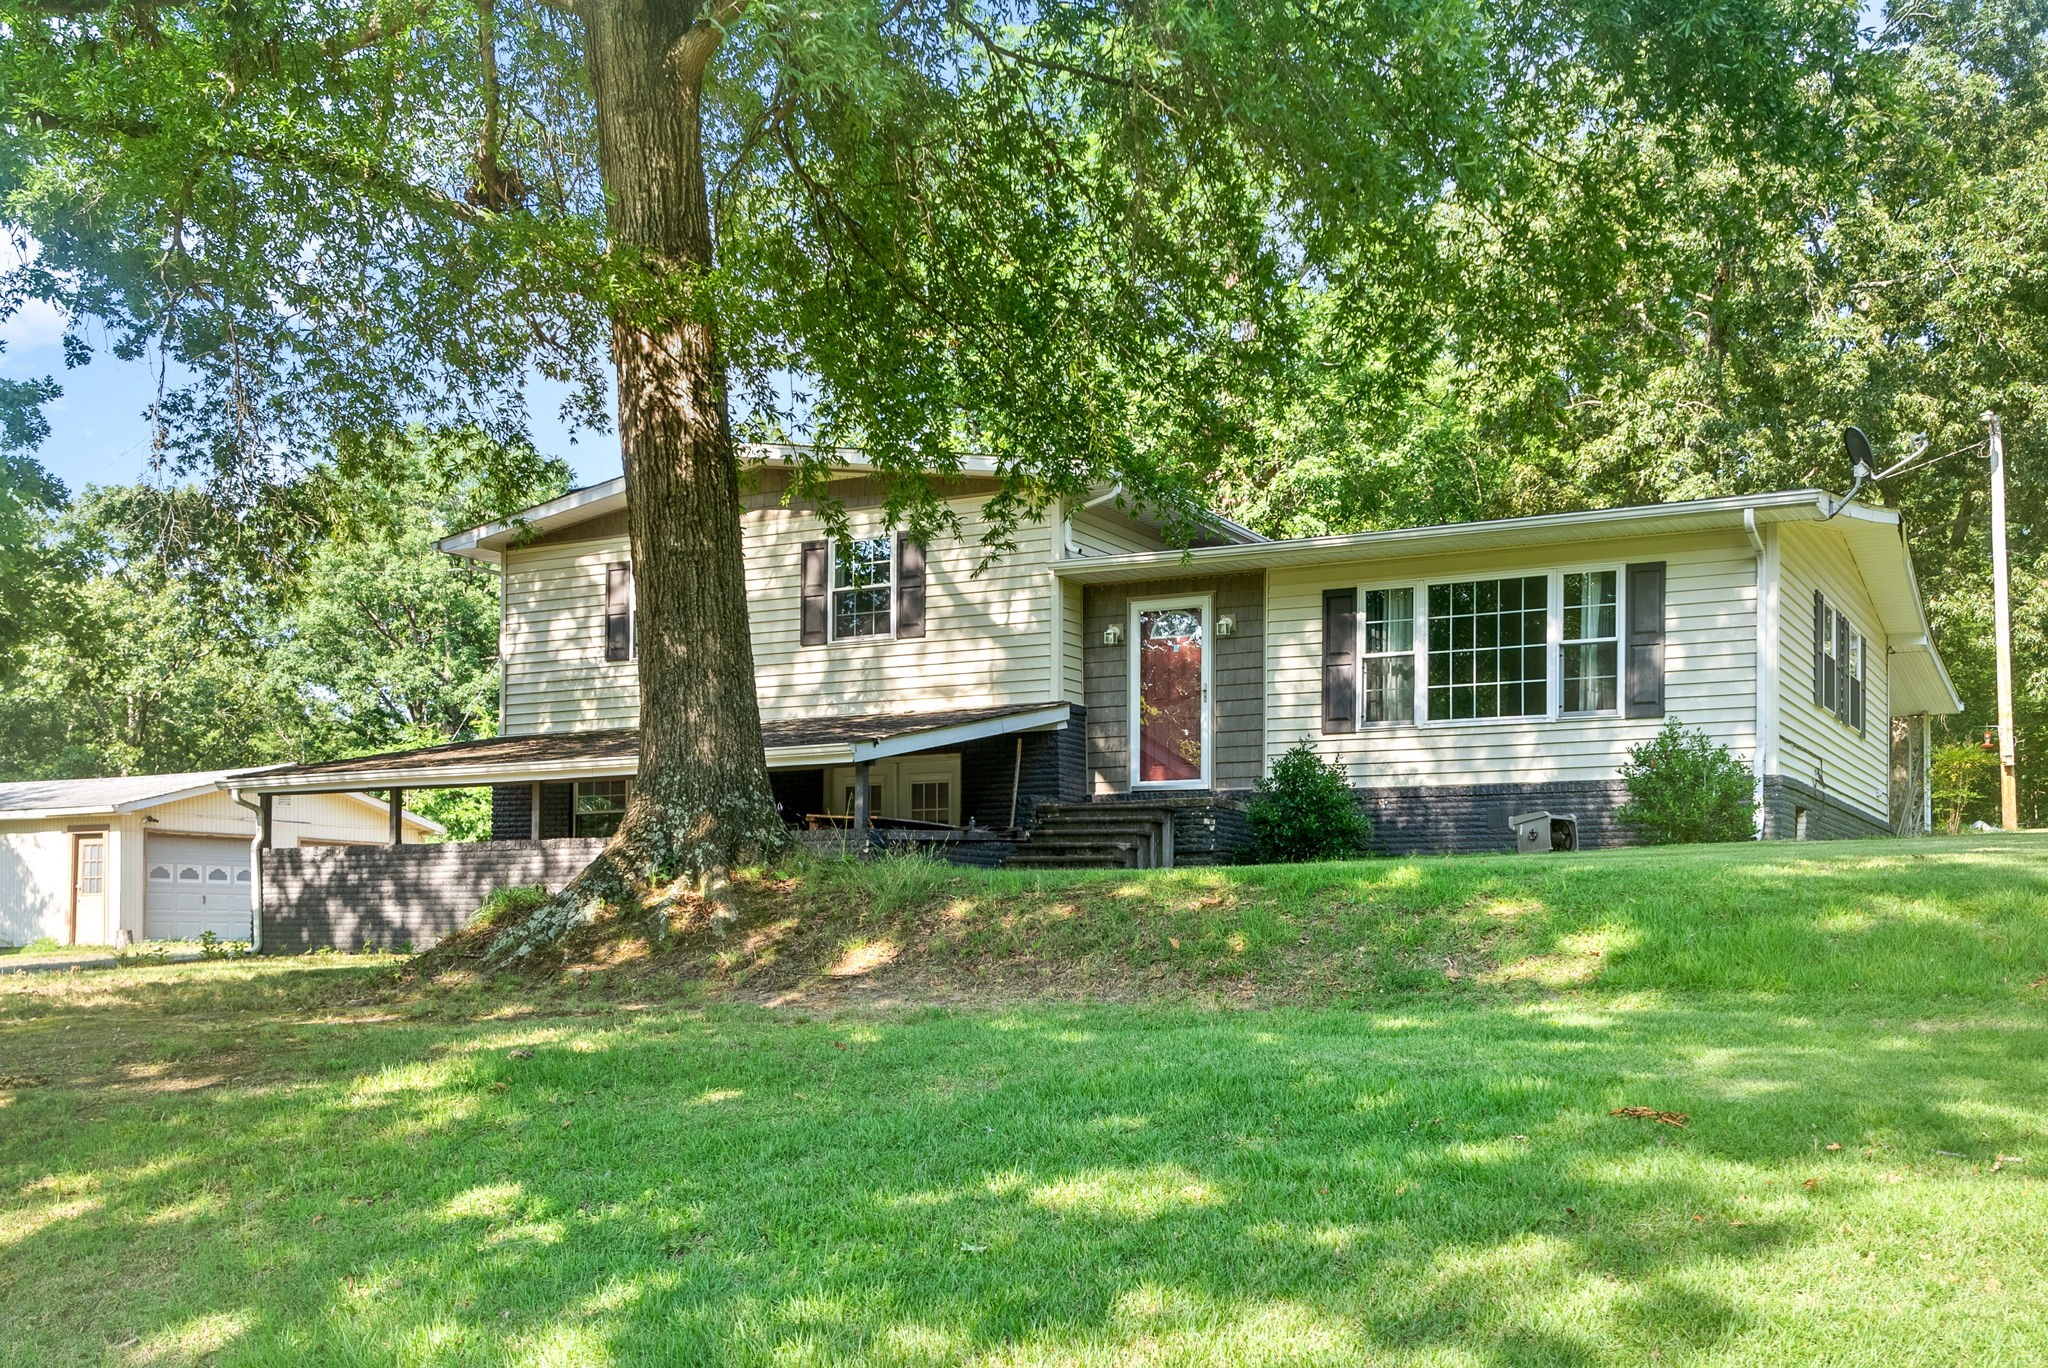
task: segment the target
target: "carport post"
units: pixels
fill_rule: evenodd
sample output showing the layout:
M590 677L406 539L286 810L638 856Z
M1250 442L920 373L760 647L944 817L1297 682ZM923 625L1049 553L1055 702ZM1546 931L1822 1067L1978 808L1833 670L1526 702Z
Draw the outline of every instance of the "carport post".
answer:
M388 801L389 823L387 844L394 847L402 844L403 832L404 798L405 790L393 786L388 792Z
M872 762L863 760L855 764L854 773L853 830L866 834L870 827L870 778Z

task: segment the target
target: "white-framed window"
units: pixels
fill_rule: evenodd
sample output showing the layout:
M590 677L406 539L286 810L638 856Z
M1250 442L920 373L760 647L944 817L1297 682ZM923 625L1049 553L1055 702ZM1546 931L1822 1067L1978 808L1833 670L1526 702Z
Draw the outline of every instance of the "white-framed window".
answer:
M1607 714L1619 710L1619 573L1612 569L1570 571L1563 575L1560 710L1566 714Z
M876 537L854 539L843 548L832 545L828 619L832 641L893 636L894 632L894 585L895 537L886 533Z
M1545 717L1549 715L1549 575L1539 574L1429 584L1427 591L1427 718L1431 720L1474 720Z
M1361 665L1360 718L1362 724L1405 723L1415 719L1415 591L1411 586L1365 589L1359 600L1359 648Z
M574 786L572 814L572 832L575 836L609 837L617 831L623 818L632 787L630 779L577 780Z
M952 812L951 784L946 779L912 780L909 791L909 816L913 820L938 824L949 824L953 821Z

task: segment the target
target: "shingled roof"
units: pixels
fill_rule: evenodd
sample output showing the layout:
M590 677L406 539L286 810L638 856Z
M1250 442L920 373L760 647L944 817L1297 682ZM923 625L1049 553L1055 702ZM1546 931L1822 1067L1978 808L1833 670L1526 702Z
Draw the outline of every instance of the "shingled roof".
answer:
M237 785L255 792L316 789L330 782L350 788L381 788L380 780L415 786L485 784L534 777L590 776L604 770L628 775L638 766L639 728L616 728L499 737L313 764L267 768L236 775ZM1067 705L1037 703L935 712L870 714L763 721L763 740L769 763L792 759L790 753L845 746L848 755L822 758L818 764L860 758L858 751L931 733L938 744L963 729L987 728L992 733L1060 725L1066 721Z

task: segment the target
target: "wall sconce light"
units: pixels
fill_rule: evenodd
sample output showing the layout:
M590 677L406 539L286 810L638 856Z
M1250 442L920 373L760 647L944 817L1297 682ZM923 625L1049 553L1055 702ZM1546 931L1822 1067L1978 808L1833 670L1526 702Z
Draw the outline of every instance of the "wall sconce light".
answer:
M1120 625L1112 623L1105 628L1102 635L1103 644L1107 646L1118 646L1122 644L1124 636L1123 629Z
M1235 621L1233 615L1222 615L1217 618L1215 626L1217 637L1229 637L1235 634Z

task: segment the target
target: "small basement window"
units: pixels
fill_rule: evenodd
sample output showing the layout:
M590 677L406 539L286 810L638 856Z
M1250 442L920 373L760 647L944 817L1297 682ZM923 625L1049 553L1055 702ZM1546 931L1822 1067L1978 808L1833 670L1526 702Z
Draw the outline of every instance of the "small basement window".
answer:
M572 822L572 833L579 837L608 837L616 833L622 821L631 790L631 781L624 779L577 781L575 785Z

